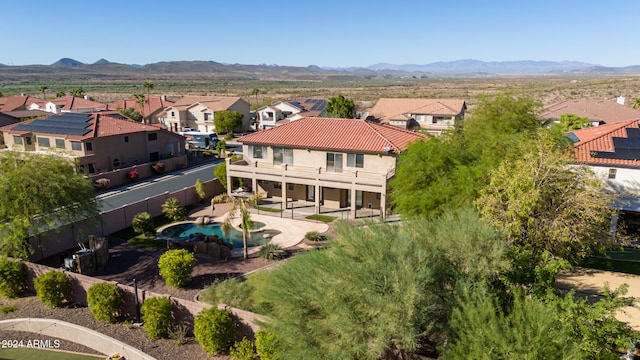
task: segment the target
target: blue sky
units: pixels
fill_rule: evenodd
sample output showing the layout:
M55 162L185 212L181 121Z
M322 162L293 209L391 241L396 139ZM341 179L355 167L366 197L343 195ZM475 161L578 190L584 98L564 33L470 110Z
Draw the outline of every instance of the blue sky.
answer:
M562 61L579 61L607 66L623 66L640 64L640 46L636 43L640 19L640 0L622 0L611 2L592 0L483 1L450 1L418 0L370 1L330 0L313 2L276 0L131 1L60 0L53 2L21 0L7 2L0 7L0 31L4 39L0 48L0 63L11 65L50 64L66 56L85 63L92 63L102 58L118 63L137 64L181 60L209 60L226 63L337 67L366 66L382 62L397 64L419 64L466 59L490 61L539 60Z

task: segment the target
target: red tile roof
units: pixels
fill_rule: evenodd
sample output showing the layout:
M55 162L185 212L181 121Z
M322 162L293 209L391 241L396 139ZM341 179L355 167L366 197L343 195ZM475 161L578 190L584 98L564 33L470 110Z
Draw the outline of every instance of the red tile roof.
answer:
M629 167L640 167L640 162L636 160L620 159L616 159L597 156L591 156L596 152L615 152L613 138L627 138L627 129L638 129L640 125L640 119L635 119L597 126L573 131L572 134L576 136L579 141L574 144L574 156L577 161L581 163L596 165L611 165Z
M413 98L380 98L376 103L369 113L369 116L381 122L386 123L392 120L409 120L409 114L413 115L417 114L454 116L463 112L466 106L465 101L460 99L435 99Z
M99 137L104 137L144 131L158 131L163 129L155 124L142 124L129 119L124 118L119 114L115 112L101 112L99 113L90 113L91 117L87 124L86 129L91 130L86 134L81 136L77 135L67 135L55 134L56 136L66 138L64 139L82 140ZM36 119L0 127L0 131L10 133L8 134L23 135L31 133L33 131L24 131L12 130L12 128L19 124L29 124ZM43 120L55 117L65 115L61 114L59 115L51 115Z
M148 102L144 104L144 112L145 116L147 116L165 108L173 105L174 102L162 97L156 96L157 97L151 96L148 100ZM114 102L108 104L108 109L115 110L119 108L123 109L132 108L136 111L140 112L140 106L135 99L126 99Z
M197 104L201 104L206 107L213 111L225 110L241 99L240 97L233 97L211 96L187 96L180 99L173 104L168 106L178 109L185 109Z
M70 110L93 109L106 109L106 104L90 100L85 99L80 97L75 97L70 95L48 100L37 99L33 100L29 100L28 105L34 104L34 103L38 105L40 109L44 109L47 103L51 102L55 105L62 110Z
M601 121L607 123L611 123L640 118L640 111L627 106L620 104L615 101L601 100L567 100L545 107L541 116L544 119L559 119L562 114L573 114L580 117L586 117L593 121Z
M8 97L0 97L0 111L5 112L9 111L22 110L26 110L26 106L35 100L39 99L27 96L10 96Z
M389 148L396 153L405 150L410 142L424 140L428 137L418 132L401 129L393 126L379 124L357 119L346 119L307 117L276 127L261 131L239 138L238 141L250 144L275 145L276 146L344 151L376 153L385 153L385 148Z

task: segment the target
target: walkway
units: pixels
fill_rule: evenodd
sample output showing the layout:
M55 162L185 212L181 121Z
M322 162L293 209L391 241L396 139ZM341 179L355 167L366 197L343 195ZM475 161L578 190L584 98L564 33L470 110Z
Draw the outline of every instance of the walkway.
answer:
M625 307L623 312L618 313L616 317L620 320L628 323L635 331L640 331L640 294L640 276L636 275L592 269L576 268L573 271L559 275L556 280L556 287L562 290L575 290L578 295L593 299L597 299L604 294L604 288L607 283L611 290L615 290L623 284L629 284L628 291L625 297L634 299L634 306Z

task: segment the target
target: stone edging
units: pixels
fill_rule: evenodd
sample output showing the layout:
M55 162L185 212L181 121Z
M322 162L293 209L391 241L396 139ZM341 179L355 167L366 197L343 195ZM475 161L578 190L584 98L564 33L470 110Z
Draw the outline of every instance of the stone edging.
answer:
M125 343L90 329L71 323L55 319L25 318L0 320L0 330L24 331L53 337L72 342L88 347L108 356L118 353L128 360L156 360L155 358Z

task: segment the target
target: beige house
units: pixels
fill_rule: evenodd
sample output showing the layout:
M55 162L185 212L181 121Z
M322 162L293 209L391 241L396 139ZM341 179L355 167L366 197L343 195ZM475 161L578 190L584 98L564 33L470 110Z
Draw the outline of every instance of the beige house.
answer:
M266 129L272 127L281 125L287 122L297 120L304 117L321 117L325 111L327 103L327 99L298 99L287 101L279 101L270 105L262 107L256 110L257 115L258 129Z
M175 132L181 132L186 128L190 128L202 132L216 132L214 122L215 113L223 110L227 110L239 112L244 115L241 131L247 131L250 127L251 123L250 104L246 101L238 97L200 96L189 96L176 101L173 105L166 108L164 118L165 124L170 131Z
M114 112L102 113L65 113L41 119L31 120L5 126L0 128L7 148L19 151L28 151L59 154L75 159L79 167L86 173L96 173L114 170L140 164L156 162L169 157L185 156L185 138L154 125L140 124Z
M436 135L440 135L443 131L451 129L454 127L456 121L463 119L466 111L466 104L464 100L456 99L432 99L410 98L380 98L371 110L366 118L367 120L376 121L384 124L388 124L405 129L409 129L418 127L426 130L429 134Z
M250 187L250 191L264 193L267 197L278 199L283 202L283 209L289 208L289 202L301 201L315 204L315 212L320 213L321 206L334 209L349 208L354 218L358 208L378 209L383 218L386 214L388 182L394 175L397 157L411 142L426 139L425 135L396 127L355 119L315 118L311 117L301 119L242 137L237 140L243 144L244 160L232 162L227 158L227 184L234 183L233 179L243 179L245 186ZM231 195L234 189L229 184L227 192Z
M107 109L112 110L132 108L144 116L144 122L154 124L164 124L164 109L174 104L175 103L164 96L152 96L148 98L144 97L147 101L142 106L134 99L125 99L107 104Z
M541 113L541 118L553 122L558 122L561 116L567 114L572 114L581 117L585 117L589 119L592 126L622 122L632 119L640 118L640 110L632 108L626 105L624 97L619 97L616 101L610 100L587 100L583 99L575 100L566 100L546 106Z

